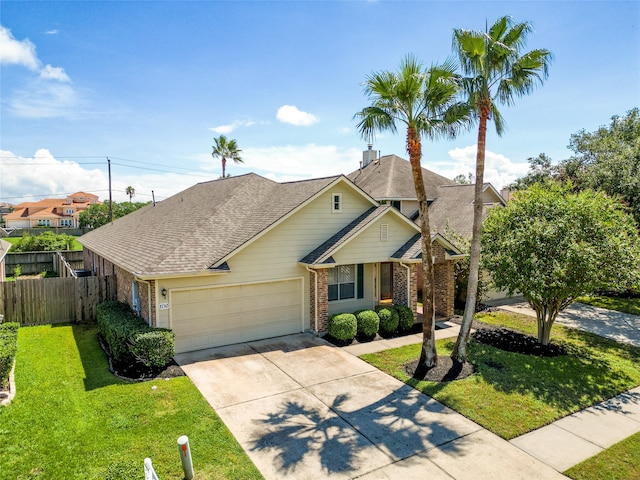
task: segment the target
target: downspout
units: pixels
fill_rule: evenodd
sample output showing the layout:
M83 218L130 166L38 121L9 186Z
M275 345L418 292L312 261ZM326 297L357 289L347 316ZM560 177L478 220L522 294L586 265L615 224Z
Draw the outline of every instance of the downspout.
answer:
M410 277L411 273L410 270L410 266L400 261L399 264L407 269L407 286L406 284L407 292L407 297L406 295L408 306L411 307L411 298Z
M314 299L315 303L314 308L314 315L315 331L318 335L318 280L317 273L314 269L310 269L309 266L305 266L306 270L313 273L315 278L314 285Z
M150 326L153 326L152 306L151 285L149 281L147 281L137 278L139 277L134 277L136 281L147 285L148 289L148 314L149 318L148 321Z

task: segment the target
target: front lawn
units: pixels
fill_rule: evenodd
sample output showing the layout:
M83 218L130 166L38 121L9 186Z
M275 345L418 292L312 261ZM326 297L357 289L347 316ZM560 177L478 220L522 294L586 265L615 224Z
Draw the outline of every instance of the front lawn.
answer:
M510 439L540 427L572 413L616 395L640 384L640 349L620 344L595 335L555 325L552 331L552 342L563 343L572 354L558 357L538 357L508 352L471 340L468 349L468 359L476 366L476 374L463 380L439 383L418 381L405 372L403 364L420 357L420 344L361 356L364 360L443 403L505 439ZM477 314L476 319L489 323L503 325L534 336L536 331L535 319L524 315L500 312ZM455 338L441 340L437 342L439 355L449 355L455 343Z
M9 407L0 408L0 479L114 479L143 478L143 459L150 456L161 480L183 478L176 440L180 435L188 435L197 479L256 479L262 477L222 422L187 377L136 383L125 382L109 373L106 359L97 341L95 326L70 325L48 326L19 328L16 374L17 394Z
M79 237L74 237L71 250L77 251L82 250L83 250L83 246L79 243L77 239ZM22 237L3 237L3 239L7 241L13 245L19 242L20 241Z
M578 298L576 301L594 306L636 315L640 315L640 298L625 298L615 297L597 296L587 296Z
M569 477L576 480L623 480L636 479L640 478L640 433L637 433L603 451L597 455L586 460L564 472Z

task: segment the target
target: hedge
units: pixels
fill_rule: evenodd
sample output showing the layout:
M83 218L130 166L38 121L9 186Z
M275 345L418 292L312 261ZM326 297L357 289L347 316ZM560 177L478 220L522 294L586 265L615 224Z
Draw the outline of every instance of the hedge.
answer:
M392 307L382 307L377 310L378 315L380 319L380 331L385 334L390 334L394 333L397 329L399 324L399 315L397 311Z
M357 323L357 333L366 337L372 337L378 332L380 320L378 315L375 311L371 310L364 310L356 313Z
M415 322L414 314L410 307L406 305L395 305L394 307L397 311L399 315L399 330L403 331L407 331L412 329Z
M136 316L128 304L114 301L100 303L97 308L97 324L111 354L116 361L123 362L131 362L138 361L149 367L163 367L170 362L175 352L175 343L174 334L170 330L150 327L142 318Z
M357 321L355 315L348 313L335 314L329 319L328 332L331 336L339 340L352 340L355 336L357 332Z
M10 373L17 349L17 332L20 325L15 322L0 323L0 384L6 383Z

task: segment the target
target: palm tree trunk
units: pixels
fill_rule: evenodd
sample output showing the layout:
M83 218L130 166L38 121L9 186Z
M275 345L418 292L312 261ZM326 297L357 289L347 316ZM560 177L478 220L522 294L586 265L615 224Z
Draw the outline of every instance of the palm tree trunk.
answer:
M226 159L223 155L221 162L222 162L222 176L223 180L225 177L226 163Z
M477 147L473 226L466 300L461 328L453 351L451 355L452 359L461 363L467 362L467 344L476 307L479 278L479 267L481 252L481 239L483 204L482 196L485 159L487 125L491 107L491 100L486 100L480 107L480 112Z
M427 198L422 174L421 161L421 142L417 130L413 127L409 127L407 133L407 145L418 204L418 209L421 227L422 255L423 281L422 290L423 312L423 341L421 353L416 372L423 372L437 365L437 353L435 343L434 294L434 274L432 256L430 226L429 222Z

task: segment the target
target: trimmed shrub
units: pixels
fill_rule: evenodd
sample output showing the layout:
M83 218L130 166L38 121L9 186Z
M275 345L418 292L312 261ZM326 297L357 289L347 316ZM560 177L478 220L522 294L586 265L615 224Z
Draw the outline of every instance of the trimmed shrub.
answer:
M175 352L175 341L174 334L170 330L150 327L142 318L136 316L128 304L111 300L97 306L97 323L101 333L113 358L118 362L138 361L149 367L162 367L169 363Z
M397 329L399 324L399 315L397 311L392 307L380 307L377 311L380 321L380 331L384 334L390 334L394 333Z
M415 322L414 314L410 307L406 305L397 305L393 307L398 311L399 317L399 327L398 327L400 331L407 331L412 329Z
M357 332L357 320L354 314L347 313L335 314L329 319L328 332L330 335L338 340L346 341L347 340L352 340L355 336Z
M13 363L17 349L17 332L20 325L16 322L0 323L0 385L6 382L9 376Z
M359 312L356 316L357 320L357 333L366 337L372 337L378 332L380 321L378 314L372 310L364 310Z
M130 350L134 357L146 366L158 367L162 367L168 364L171 360L175 353L175 348L174 335L172 331L167 329L155 329L142 333L136 333L131 340L130 345Z

